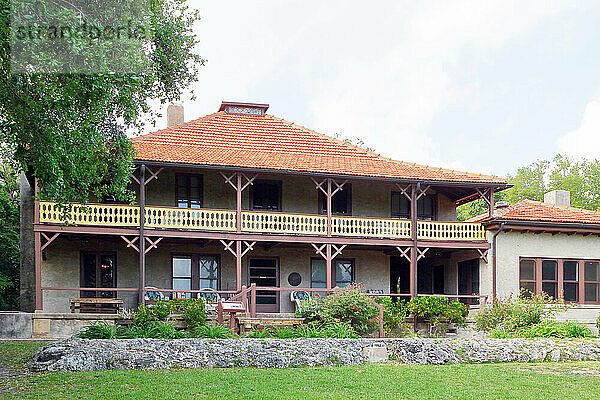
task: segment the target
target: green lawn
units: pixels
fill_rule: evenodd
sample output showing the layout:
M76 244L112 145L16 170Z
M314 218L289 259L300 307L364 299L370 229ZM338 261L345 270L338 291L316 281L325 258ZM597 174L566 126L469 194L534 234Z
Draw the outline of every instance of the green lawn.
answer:
M600 362L581 362L580 363L506 364L427 366L380 364L345 367L275 369L217 369L138 371L112 371L77 373L51 373L33 374L11 379L6 385L16 391L3 395L7 399L231 399L431 399L600 399Z

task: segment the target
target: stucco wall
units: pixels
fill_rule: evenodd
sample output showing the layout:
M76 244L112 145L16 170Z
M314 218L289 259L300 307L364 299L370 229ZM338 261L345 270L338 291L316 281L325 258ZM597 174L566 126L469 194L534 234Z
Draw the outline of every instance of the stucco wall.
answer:
M98 240L88 237L83 238L63 236L59 238L48 247L43 265L42 281L44 286L78 287L80 280L80 251L108 251L117 253L117 287L137 287L138 273L138 254L119 240ZM226 253L220 245L201 246L199 242L191 240L177 243L160 243L158 249L153 249L147 254L146 265L146 285L163 288L171 288L171 258L173 254L194 254L219 255L221 262L220 286L221 290L235 290L235 259L230 253ZM277 258L279 262L280 287L291 287L288 282L289 273L297 272L301 275L302 281L299 287L310 287L310 259L317 256L312 248L284 248L276 247L266 251L262 245L258 244L243 260L242 277L243 284L248 285L247 271L249 258ZM338 258L355 260L355 280L365 283L367 289L389 290L389 257L380 251L358 250L346 250ZM68 312L68 298L79 297L79 291L44 291L44 312ZM280 292L280 311L285 312L293 312L293 305L289 299L289 292ZM119 292L118 297L125 299L125 308L132 308L137 302L137 293Z
M497 297L505 297L519 293L519 257L575 258L582 259L600 259L600 238L592 236L557 234L558 235L509 232L501 232L497 238ZM482 293L492 293L492 252L490 248L488 264L481 262L481 277ZM487 232L488 240L491 244L493 232Z
M117 238L113 240L63 235L48 247L43 265L43 286L78 287L80 280L80 255L82 251L94 251L117 252L117 287L137 287L138 277L138 254ZM220 245L215 242L203 246L201 241L189 240L169 241L165 238L156 249L152 249L146 256L146 285L167 289L172 287L171 260L173 254L191 254L214 255L220 257L220 290L236 290L235 258ZM288 282L288 276L293 272L298 272L303 280L298 287L310 287L310 277L311 258L319 258L311 247L276 247L266 250L263 244L257 243L243 260L242 271L242 284L249 285L247 273L250 258L277 258L279 266L279 283L281 287L292 287ZM364 283L367 289L382 290L387 293L390 286L390 256L380 250L356 249L349 247L337 259L354 259L355 280ZM445 257L432 257L433 253L425 261L433 265L443 265L445 272L444 294L457 294L457 262L474 258L478 256L473 250L462 250ZM80 296L79 291L44 291L44 312L68 312L68 298ZM280 312L293 312L293 305L289 299L290 292L280 292ZM137 303L137 293L121 292L117 296L124 299L126 308L134 307Z
M236 197L234 189L226 183L219 172L208 170L198 170L178 168L166 168L159 175L158 179L153 179L148 185L146 191L146 201L148 205L163 206L175 206L175 177L177 173L195 173L203 175L204 183L204 208L229 209L234 210L236 206ZM391 192L397 190L391 183L363 180L350 181L352 185L352 212L354 216L389 218L391 214ZM256 179L282 180L282 212L316 214L318 210L318 191L310 178L301 176L286 176L274 174L260 174ZM443 195L437 194L437 212L439 221L456 221L456 208L453 202ZM250 187L244 191L242 198L243 209L249 209L250 203ZM436 194L430 188L427 193Z

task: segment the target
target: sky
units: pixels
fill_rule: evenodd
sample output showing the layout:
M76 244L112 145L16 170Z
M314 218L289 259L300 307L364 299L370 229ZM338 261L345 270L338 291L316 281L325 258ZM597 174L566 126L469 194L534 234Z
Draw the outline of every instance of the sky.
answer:
M223 100L270 104L269 113L326 134L360 138L377 152L387 157L440 167L504 176L540 158L548 158L559 152L577 157L600 158L600 1L390 1L227 1L187 0L190 6L199 10L202 20L194 27L200 41L197 52L208 61L200 70L198 82L193 86L195 101L187 93L182 100L187 121L216 111Z

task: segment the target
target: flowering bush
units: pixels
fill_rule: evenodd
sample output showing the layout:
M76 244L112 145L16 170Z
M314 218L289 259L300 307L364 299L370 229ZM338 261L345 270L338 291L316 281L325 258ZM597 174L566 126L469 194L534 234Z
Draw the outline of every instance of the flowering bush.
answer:
M546 294L534 295L528 295L522 294L517 298L510 297L507 299L496 299L482 307L480 311L475 317L475 322L477 330L491 331L496 329L507 332L515 332L520 329L538 324L548 319L557 312L568 307L560 300L556 300Z
M347 322L359 335L363 335L373 332L378 329L379 310L377 304L368 296L364 292L364 286L361 284L353 283L350 287L334 291L325 297L316 297L303 302L303 311L299 313L301 317L305 318L309 321L315 321L319 322L325 326L329 324L336 324L340 322Z

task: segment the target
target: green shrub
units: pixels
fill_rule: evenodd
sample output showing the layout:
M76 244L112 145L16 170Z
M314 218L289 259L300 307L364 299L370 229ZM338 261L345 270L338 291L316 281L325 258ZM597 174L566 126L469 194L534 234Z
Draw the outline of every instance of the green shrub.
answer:
M324 332L324 337L341 339L344 338L358 338L359 336L350 323L346 322L340 322L331 323L323 328Z
M450 302L447 298L438 296L419 296L410 300L407 304L407 310L415 316L430 321L434 326L444 322L453 323L457 325L464 325L466 321L466 317L468 313L466 305L457 301Z
M516 298L511 297L507 299L495 300L488 304L484 305L475 317L475 323L476 329L490 332L494 329L500 328L509 331L516 331L522 328L538 324L544 320L548 319L558 311L567 309L563 302L554 299L544 294L540 295L526 296L522 295Z
M180 314L189 329L193 329L204 324L206 320L205 305L204 299L174 299L167 301L158 301L150 305L141 304L136 312L132 316L132 320L135 325L142 325L154 321L167 321L174 314Z
M377 330L378 323L379 311L377 304L371 298L365 294L363 285L359 284L352 284L350 287L334 291L325 297L316 297L303 302L303 311L299 315L309 321L316 321L326 326L340 321L349 323L357 334L365 335Z
M173 304L172 312L180 312L182 317L185 322L188 329L194 329L205 324L206 320L205 303L204 299L181 299L177 300L172 300Z
M545 321L519 329L514 336L532 338L543 337L568 338L586 338L594 336L590 330L590 329L583 325L573 321L568 321L564 322L560 321Z
M232 338L233 336L229 327L219 324L214 325L203 325L196 327L193 331L193 336L199 338L222 339L228 338Z
M171 323L159 321L152 321L142 324L133 324L126 328L120 330L117 337L125 339L140 338L174 339L184 338L187 336L185 331L176 329Z
M81 338L92 339L114 339L118 337L120 328L118 325L110 325L104 321L99 321L83 328L75 337Z
M383 320L384 330L388 334L396 332L399 330L405 330L407 326L406 322L407 312L406 302L402 300L394 301L389 297L384 297L382 298L376 298L375 301L384 306Z

